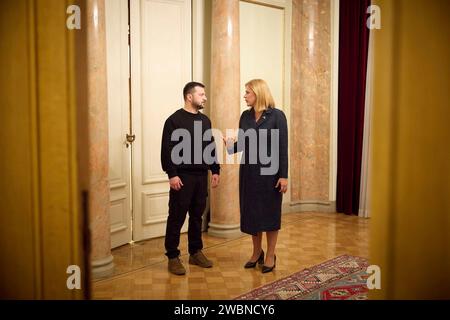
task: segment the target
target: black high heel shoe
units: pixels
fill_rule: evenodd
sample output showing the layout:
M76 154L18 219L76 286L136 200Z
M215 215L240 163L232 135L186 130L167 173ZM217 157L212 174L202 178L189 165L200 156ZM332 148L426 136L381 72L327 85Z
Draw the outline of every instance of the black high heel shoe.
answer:
M275 268L276 264L276 255L274 255L274 262L273 266L269 267L264 265L262 267L262 273L266 273L270 272Z
M261 253L257 261L253 262L249 261L244 265L244 268L254 268L258 262L259 265L262 265L264 262L264 252L265 251L261 250Z

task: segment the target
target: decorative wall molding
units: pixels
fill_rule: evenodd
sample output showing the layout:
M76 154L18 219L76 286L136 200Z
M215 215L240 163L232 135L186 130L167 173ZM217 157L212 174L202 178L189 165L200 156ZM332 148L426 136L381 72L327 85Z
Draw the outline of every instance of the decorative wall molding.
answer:
M282 209L282 213L307 212L313 211L316 212L325 212L336 213L336 205L335 201L316 201L297 201L283 204Z
M331 78L330 117L330 155L329 178L329 201L336 201L337 166L337 134L338 112L338 88L339 66L339 0L330 0L331 18Z

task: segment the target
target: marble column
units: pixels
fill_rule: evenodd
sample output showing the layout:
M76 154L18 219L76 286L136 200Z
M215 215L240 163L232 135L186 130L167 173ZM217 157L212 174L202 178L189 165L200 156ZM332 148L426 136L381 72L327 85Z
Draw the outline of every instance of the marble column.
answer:
M325 211L332 211L329 201L330 149L330 124L331 74L330 1L310 0L293 0L292 52L291 123L292 132L291 137L291 198L292 204L299 204L299 209Z
M210 114L213 127L220 130L225 137L227 129L237 129L240 116L240 77L239 0L212 0L212 30L211 49L212 53L211 64L211 110ZM211 199L210 210L211 216L208 233L214 236L232 238L240 235L239 188L239 164L222 164L220 184L217 188L210 190ZM220 137L216 137L217 146L223 150L223 144Z
M104 0L89 0L87 4L86 12L87 50L87 83L88 95L87 99L88 107L89 157L89 207L90 219L89 224L91 236L91 265L92 279L112 275L114 267L111 252L109 205L110 206L108 172L109 167L108 146L108 125L107 102L107 80L106 57L105 10Z

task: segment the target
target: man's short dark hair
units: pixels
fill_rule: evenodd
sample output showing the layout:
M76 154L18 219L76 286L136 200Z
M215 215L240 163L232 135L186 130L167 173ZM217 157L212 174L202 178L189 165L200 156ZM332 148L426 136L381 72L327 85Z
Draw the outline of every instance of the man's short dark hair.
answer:
M185 101L186 99L188 94L192 94L196 86L197 87L205 88L205 85L201 84L203 83L195 82L190 82L186 84L183 90L183 96Z

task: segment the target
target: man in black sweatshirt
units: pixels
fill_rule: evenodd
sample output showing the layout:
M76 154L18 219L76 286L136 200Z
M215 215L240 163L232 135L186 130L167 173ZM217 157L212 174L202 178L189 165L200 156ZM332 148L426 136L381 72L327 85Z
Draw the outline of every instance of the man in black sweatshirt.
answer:
M185 105L170 116L165 122L162 136L161 159L162 167L170 179L169 212L166 230L165 243L166 255L169 259L168 268L172 274L183 275L186 271L179 258L180 252L178 248L180 239L180 232L188 211L189 215L188 237L189 263L206 268L212 267L212 262L206 258L202 252L203 245L201 235L202 217L206 204L206 200L208 193L208 185L207 180L208 170L212 171L211 187L215 188L219 183L220 166L215 153L215 143L211 133L211 122L207 116L199 112L203 108L207 99L203 83L189 82L183 89Z

